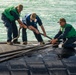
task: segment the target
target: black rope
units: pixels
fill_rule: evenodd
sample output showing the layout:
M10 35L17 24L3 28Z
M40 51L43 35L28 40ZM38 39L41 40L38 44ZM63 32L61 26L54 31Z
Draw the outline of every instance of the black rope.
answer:
M43 35L45 34L39 33L45 37L50 38L48 39L52 39L52 38L46 35L46 36Z
M13 38L11 42L12 42L17 39L19 38L20 34L21 27L20 27L18 32L18 36L14 38Z
M36 47L32 49L28 49L28 50L23 51L16 54L11 55L10 57L8 56L6 58L0 59L0 64L1 62L7 61L11 59L13 59L22 56L22 55L27 55L28 53L32 51L40 50L45 48L44 46L46 46L46 45L40 47ZM46 48L47 48L47 47Z

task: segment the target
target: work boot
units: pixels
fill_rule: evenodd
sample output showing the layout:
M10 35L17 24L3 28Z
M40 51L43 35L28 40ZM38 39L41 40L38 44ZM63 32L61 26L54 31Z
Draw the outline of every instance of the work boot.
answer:
M16 41L17 42L12 42L15 44L20 44L20 42Z
M44 42L40 42L40 45L44 45L45 43Z
M54 44L53 43L52 47L57 48L59 46L60 42L58 42Z
M7 42L7 45L13 45L13 43L11 42Z
M52 47L57 48L58 46L58 44L53 44Z
M27 41L25 41L24 40L23 45L27 45Z

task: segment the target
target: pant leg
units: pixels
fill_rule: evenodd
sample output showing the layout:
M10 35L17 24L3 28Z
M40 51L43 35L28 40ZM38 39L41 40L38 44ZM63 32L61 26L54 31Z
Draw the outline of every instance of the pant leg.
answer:
M34 32L33 32L38 42L43 42L43 40L40 34L38 34ZM38 28L36 26L35 28L38 30Z
M25 28L22 28L22 41L25 42L26 41L27 43L27 33Z
M72 47L72 48L76 47L76 44L73 43L76 41L76 37L72 37L74 38L70 38L64 42L63 47L67 47L68 48Z
M4 14L2 14L1 19L2 19L4 24L7 29L7 42L10 42L12 39L12 27L11 23L6 17Z
M13 21L12 24L13 36L13 38L16 38L18 35L18 31L15 21ZM17 39L15 40L13 41L16 42L19 40Z
M12 26L10 25L10 26L5 28L7 28L7 42L11 42L12 38Z

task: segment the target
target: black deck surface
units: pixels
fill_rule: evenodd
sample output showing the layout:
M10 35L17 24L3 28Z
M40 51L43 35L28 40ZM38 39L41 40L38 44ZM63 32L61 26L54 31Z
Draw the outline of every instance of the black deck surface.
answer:
M57 55L58 53L61 49L57 48L52 48L50 44L50 47L46 48L48 49L44 49L37 51L32 52L30 58L29 56L23 55L20 57L12 59L11 60L0 63L0 75L76 75L76 57L75 55L71 56L68 58L64 58L60 60L59 60Z

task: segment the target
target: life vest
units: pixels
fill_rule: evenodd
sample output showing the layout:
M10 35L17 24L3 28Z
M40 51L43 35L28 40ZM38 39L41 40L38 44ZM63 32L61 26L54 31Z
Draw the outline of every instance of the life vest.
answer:
M5 9L3 13L10 21L14 21L15 19L13 15L11 15L10 11L12 10L13 11L19 16L20 16L19 13L18 13L16 8L14 7L10 7L6 9Z
M63 28L61 25L60 29L62 32L63 34L67 26L68 27L72 27L68 34L67 34L66 38L67 38L75 37L76 35L76 31L73 26L69 24L65 24L65 26Z

